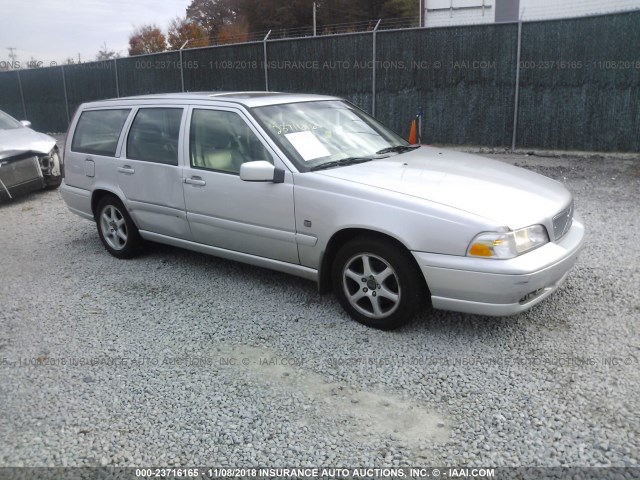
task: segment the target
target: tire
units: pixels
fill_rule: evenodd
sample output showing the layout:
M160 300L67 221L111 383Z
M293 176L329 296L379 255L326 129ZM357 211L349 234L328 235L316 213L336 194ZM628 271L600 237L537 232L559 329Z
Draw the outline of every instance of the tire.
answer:
M59 153L56 148L51 156L51 161L53 164L52 169L52 175L48 176L44 178L45 190L51 190L55 189L59 187L62 181L61 168L61 161Z
M121 201L116 197L112 195L107 195L100 200L97 206L96 213L96 222L98 233L103 244L109 253L114 256L121 259L134 257L141 252L142 241L137 228L127 212Z
M343 308L357 321L367 326L383 330L391 330L408 323L425 303L425 285L421 273L407 251L388 241L375 238L359 237L342 246L334 260L332 270L334 292Z

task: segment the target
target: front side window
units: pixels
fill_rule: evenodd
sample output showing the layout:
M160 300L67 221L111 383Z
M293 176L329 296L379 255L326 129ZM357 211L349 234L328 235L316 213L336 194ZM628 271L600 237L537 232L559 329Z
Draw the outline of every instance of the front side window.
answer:
M302 171L310 170L323 164L353 158L374 157L388 149L408 147L408 143L398 135L364 112L345 102L330 100L273 105L253 108L252 111L271 136Z
M190 131L190 157L191 167L238 174L242 163L259 160L265 160L273 164L273 158L259 139L240 115L234 112L213 110L195 109L192 115Z
M77 124L73 138L71 150L75 152L108 156L114 156L122 128L130 112L130 109L110 109L106 110L93 110L83 112Z
M127 158L170 165L178 165L178 150L180 126L183 112L183 108L141 108L137 113L130 129L127 141Z

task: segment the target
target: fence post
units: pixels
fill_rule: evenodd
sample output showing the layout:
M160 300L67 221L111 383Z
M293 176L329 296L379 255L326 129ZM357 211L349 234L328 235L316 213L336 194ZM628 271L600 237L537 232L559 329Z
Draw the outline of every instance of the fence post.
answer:
M518 22L517 49L517 56L516 75L515 84L514 107L513 129L512 134L512 142L511 149L512 153L515 150L517 137L517 127L519 111L519 90L520 74L521 52L522 26L522 22L521 17Z
M69 110L68 99L68 95L67 91L65 74L64 69L64 65L62 65L61 68L63 85L64 95L65 108L66 110L67 122L69 123L70 119Z
M377 35L377 31L379 26L381 22L381 19L379 19L376 24L375 28L373 29L372 36L373 43L372 54L372 109L371 115L375 117L376 111L376 65L377 51L376 47L377 43L376 39Z
M268 73L267 56L267 42L269 35L270 37L271 30L269 30L264 38L263 43L264 60L264 64L265 86L265 91L269 91Z
M117 62L117 58L114 58L115 72L115 79L116 93L116 97L118 98L120 97L119 90L119 82L118 73Z
M183 92L185 91L184 84L184 80L183 59L183 53L182 51L187 44L191 40L187 39L180 48L179 51L180 72L181 78L181 91Z
M18 81L20 95L22 107L23 109L23 119L27 120L27 116L25 103L20 74L19 70L16 70Z

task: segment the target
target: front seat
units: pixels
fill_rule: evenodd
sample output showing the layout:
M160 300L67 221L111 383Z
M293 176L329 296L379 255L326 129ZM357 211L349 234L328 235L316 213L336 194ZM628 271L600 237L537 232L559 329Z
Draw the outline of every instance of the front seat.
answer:
M233 137L224 124L220 122L207 122L198 134L199 151L195 154L200 157L196 159L199 165L209 169L233 172L239 172L239 167L235 153L232 147Z

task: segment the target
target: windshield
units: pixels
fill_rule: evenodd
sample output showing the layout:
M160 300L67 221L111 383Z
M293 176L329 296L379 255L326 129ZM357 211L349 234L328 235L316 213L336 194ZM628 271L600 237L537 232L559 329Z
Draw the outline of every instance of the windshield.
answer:
M375 158L377 152L393 147L409 145L405 140L362 111L344 101L330 101L305 102L258 107L253 109L254 114L276 142L301 171L307 171L326 163L349 159Z
M14 129L23 127L23 125L12 117L5 113L0 110L0 130L5 129Z

